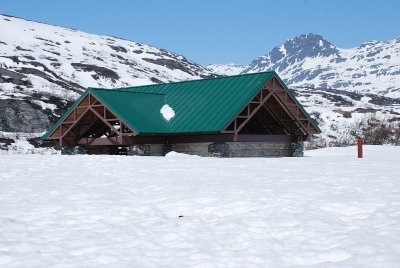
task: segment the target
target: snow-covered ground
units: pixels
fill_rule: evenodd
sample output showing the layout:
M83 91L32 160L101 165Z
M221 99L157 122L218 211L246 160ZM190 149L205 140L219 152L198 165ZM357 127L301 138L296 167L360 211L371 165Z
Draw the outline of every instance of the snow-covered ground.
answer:
M0 267L304 267L400 267L400 147L380 146L365 146L365 159L356 159L356 147L330 148L306 152L305 158L253 158L231 159L204 158L173 153L164 157L26 155L0 155Z

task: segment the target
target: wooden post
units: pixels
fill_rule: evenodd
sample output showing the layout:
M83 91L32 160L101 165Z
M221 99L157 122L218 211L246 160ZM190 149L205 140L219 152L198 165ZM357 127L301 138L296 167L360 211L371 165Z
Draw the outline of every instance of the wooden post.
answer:
M358 147L357 145L358 149L358 158L363 158L363 150L362 145L363 147L363 142L361 137L358 137L357 143Z

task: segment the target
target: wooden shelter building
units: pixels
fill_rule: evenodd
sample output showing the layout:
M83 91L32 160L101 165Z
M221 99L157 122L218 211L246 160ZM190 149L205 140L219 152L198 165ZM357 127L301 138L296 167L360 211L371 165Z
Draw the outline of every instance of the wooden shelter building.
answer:
M67 148L80 146L92 153L114 152L125 148L129 154L162 155L172 150L180 152L205 156L286 156L293 155L292 146L301 144L312 134L320 133L318 126L296 99L292 91L288 89L274 71L215 78L135 87L112 89L88 88L81 96L48 132L41 139L54 142L58 146ZM166 108L169 113L166 117L161 110Z

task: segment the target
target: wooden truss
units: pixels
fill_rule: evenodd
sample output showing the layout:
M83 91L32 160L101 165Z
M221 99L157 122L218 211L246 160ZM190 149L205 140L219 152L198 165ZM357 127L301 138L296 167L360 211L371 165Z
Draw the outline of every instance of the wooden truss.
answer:
M92 140L98 138L106 138L113 143L117 144L121 143L122 137L136 135L135 131L128 126L117 116L93 95L89 92L68 114L67 116L50 135L48 139L59 140L59 146L65 146L74 145L81 143L85 140Z
M232 133L236 135L241 134L266 134L270 135L283 134L294 136L302 140L306 139L309 135L318 132L304 113L294 100L274 76L241 111L225 129L222 133Z

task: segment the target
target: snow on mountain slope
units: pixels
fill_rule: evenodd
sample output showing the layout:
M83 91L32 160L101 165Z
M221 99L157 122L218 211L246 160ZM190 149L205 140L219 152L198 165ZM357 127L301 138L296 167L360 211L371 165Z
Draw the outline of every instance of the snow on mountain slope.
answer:
M206 66L206 68L212 72L220 75L227 75L225 76L235 75L239 74L249 67L248 65L228 64L211 64Z
M387 97L400 98L400 38L389 41L372 41L363 44L359 47L348 49L339 48L333 44L323 39L321 36L312 34L304 34L288 41L282 45L276 47L270 52L265 55L260 57L252 62L247 69L243 71L244 73L271 70L276 70L289 86L298 86L312 88L325 88L340 89L348 91L377 94Z
M79 85L76 90L88 87L120 87L199 78L212 76L213 74L203 67L186 59L182 56L160 49L143 44L107 36L100 36L55 26L25 20L17 18L0 15L0 23L1 33L0 38L1 64L10 71L15 71L28 75L33 75L26 68L38 67L51 78L56 80L61 78ZM39 90L45 91L49 90L46 86ZM54 89L63 90L56 86L53 86ZM42 78L51 84L49 79Z
M43 131L54 121L77 96L87 87L104 87L108 88L132 86L182 80L196 79L216 76L211 71L179 55L168 51L143 44L107 36L96 35L8 16L0 15L0 107L7 107L16 119L20 121L19 126L29 125L28 120L20 115L22 102L31 113L38 113L35 118L41 117L35 127L19 131ZM8 122L8 117L0 112L0 121L7 122L0 125L0 131L17 131L12 126L14 122ZM19 102L12 106L11 102ZM55 111L56 106L61 110Z
M400 187L398 158L400 147L382 146L365 146L363 159L357 159L355 147L325 149L306 152L306 158L260 158L220 159L170 154L164 158L157 157L26 155L0 155L0 264L1 268L22 267L142 267L269 267L280 268L309 267L398 268L400 261ZM111 162L115 170L110 169Z

